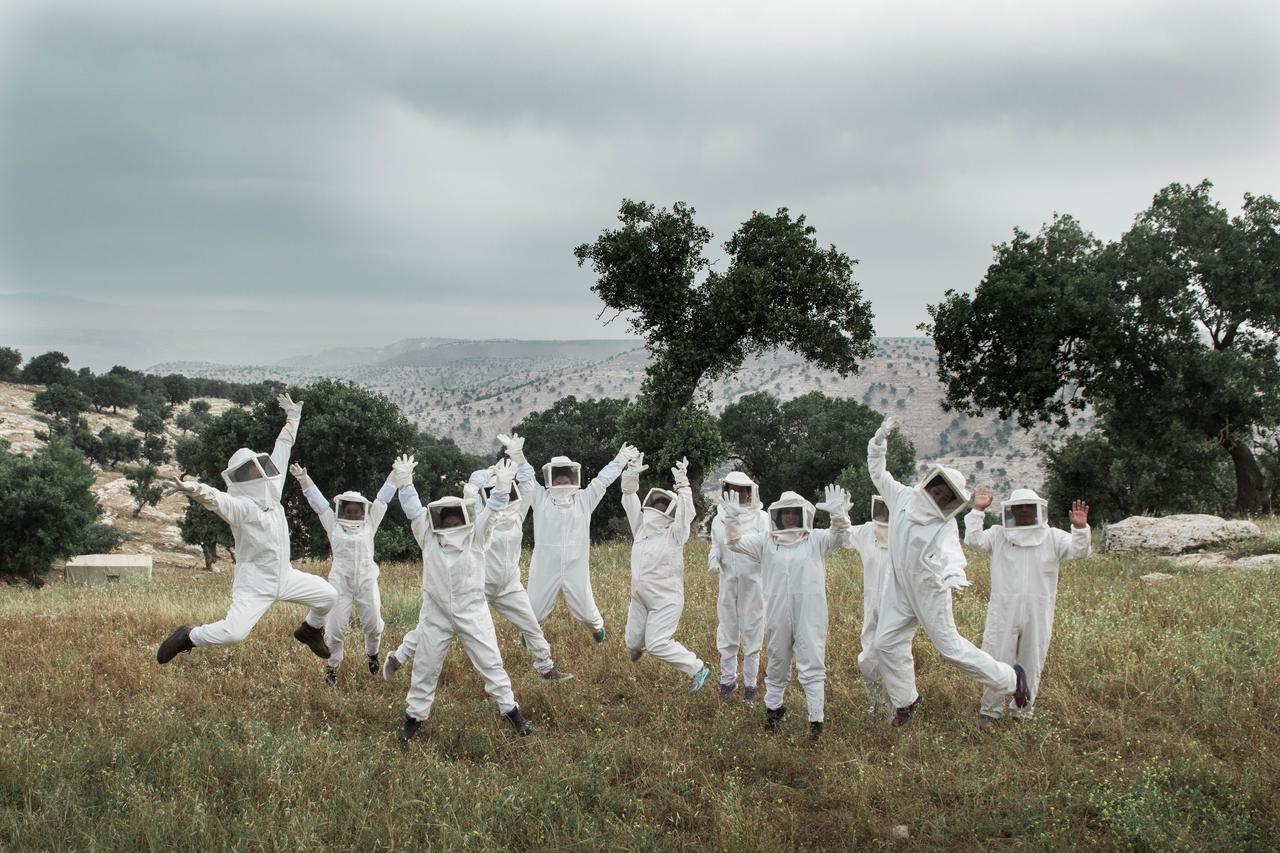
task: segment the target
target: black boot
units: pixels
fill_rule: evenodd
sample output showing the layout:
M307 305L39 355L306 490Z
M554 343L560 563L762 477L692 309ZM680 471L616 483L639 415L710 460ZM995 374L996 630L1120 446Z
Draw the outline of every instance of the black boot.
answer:
M534 731L533 726L526 720L522 716L518 706L504 715L510 722L520 736L528 736Z
M776 709L766 708L766 715L764 728L769 731L775 731L786 713L786 706L781 706Z
M823 721L810 721L810 737L811 741L818 741L823 731Z
M891 726L896 727L903 727L907 725L915 711L919 709L923 703L922 697L918 695L917 697L910 705L903 708L897 708L890 722Z
M296 629L293 635L295 639L307 646L314 654L323 659L329 659L330 651L325 641L324 634L324 629L314 627L305 621Z
M375 655L367 655L368 672L372 675L378 675L380 672L381 666L378 655L374 654Z
M194 646L190 638L191 627L183 625L179 627L167 638L158 647L156 658L158 663L165 664L181 653L191 650Z
M330 686L335 686L337 682L337 671L335 668L325 667L324 678L325 683Z
M421 724L421 721L408 715L404 717L403 728L396 733L397 740L405 744L415 736Z

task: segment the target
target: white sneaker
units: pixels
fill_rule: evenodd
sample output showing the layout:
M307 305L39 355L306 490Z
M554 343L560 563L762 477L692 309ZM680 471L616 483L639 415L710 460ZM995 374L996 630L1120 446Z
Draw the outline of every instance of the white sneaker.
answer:
M395 654L388 654L384 660L381 670L381 676L384 681L391 681L398 669L402 666L402 662L397 658Z

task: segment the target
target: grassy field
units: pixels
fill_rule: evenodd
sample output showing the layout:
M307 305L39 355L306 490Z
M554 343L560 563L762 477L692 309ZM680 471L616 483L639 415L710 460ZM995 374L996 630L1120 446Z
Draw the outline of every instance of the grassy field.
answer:
M831 610L826 735L816 748L806 741L802 694L792 686L785 732L766 737L761 706L719 705L713 686L691 697L683 677L647 657L630 665L621 640L628 590L628 546L610 545L594 551L595 586L610 636L601 648L559 608L547 626L558 663L579 677L561 685L537 680L511 626L499 621L499 637L520 705L539 730L527 740L514 738L456 645L445 668L433 717L408 749L395 743L408 674L390 686L360 670L357 642L336 689L321 683L321 663L289 636L304 612L298 606L276 606L241 647L187 653L165 668L154 663L155 646L175 625L220 619L228 599L230 576L182 575L142 588L0 588L0 647L6 651L0 693L0 849L545 849L662 849L688 846L739 849L894 847L893 827L907 825L912 846L955 848L1264 849L1280 841L1280 572L1186 573L1151 587L1138 576L1166 567L1158 561L1096 557L1064 568L1055 634L1033 727L1006 722L991 736L976 730L979 688L942 663L922 635L915 644L925 710L902 732L868 714L856 662L862 576L856 556L844 552L827 565ZM714 660L715 582L705 571L705 544L688 548L688 603L679 639ZM387 644L395 644L417 618L418 567L392 564L382 571ZM957 601L957 620L966 637L980 638L989 586L986 561L971 554L972 588Z

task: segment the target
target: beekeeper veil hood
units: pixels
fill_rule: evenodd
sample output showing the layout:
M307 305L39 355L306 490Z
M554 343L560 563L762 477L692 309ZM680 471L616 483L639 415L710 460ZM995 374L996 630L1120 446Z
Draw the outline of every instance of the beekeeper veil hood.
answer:
M1013 491L1008 500L1004 501L1002 506L1003 524L1006 537L1011 544L1021 547L1036 547L1048 536L1047 509L1047 502L1031 489L1021 488Z
M543 466L543 476L544 484L553 501L560 504L568 503L577 493L581 487L581 465L566 456L556 456Z
M475 504L472 500L456 497L445 497L432 502L427 507L430 517L433 532L442 547L448 550L460 551L464 549L469 538L472 534L474 521L473 512Z
M873 495L871 499L871 517L873 524L873 532L878 544L886 547L888 543L888 531L889 509L886 501L878 495Z
M368 515L369 501L360 493L353 491L348 491L340 494L334 498L335 515L339 525L349 532L354 532L364 529Z
M793 491L784 491L778 500L771 504L768 510L771 536L776 543L784 545L793 544L804 540L812 530L815 512L814 505Z
M269 454L261 454L246 448L241 448L233 454L222 474L229 495L240 497L247 497L265 508L278 504L283 482L282 474L276 467Z
M664 529L670 526L673 520L676 507L676 493L660 488L651 488L643 501L643 524L648 527L658 529Z
M938 520L948 521L956 517L967 504L971 497L965 487L965 478L958 470L943 466L933 465L914 489L911 499L910 516L914 522L923 523Z
M757 513L762 507L757 484L743 472L735 471L727 475L722 482L722 493L724 497L724 506L728 517L737 517Z

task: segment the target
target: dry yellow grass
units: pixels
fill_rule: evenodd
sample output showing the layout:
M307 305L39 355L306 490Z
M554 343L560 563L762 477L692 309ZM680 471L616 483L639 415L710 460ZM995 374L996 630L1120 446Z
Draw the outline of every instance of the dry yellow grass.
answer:
M0 647L6 650L0 697L0 849L176 849L673 848L685 846L743 849L892 846L892 827L907 824L913 844L929 847L1266 848L1280 838L1280 573L1181 574L1161 585L1144 587L1137 576L1164 567L1155 561L1101 557L1064 567L1056 629L1034 727L1007 723L989 737L975 728L979 688L942 663L922 635L915 646L925 709L903 732L868 714L856 663L862 579L856 556L843 552L827 566L831 608L827 730L820 746L808 745L802 713L790 714L781 734L765 736L761 708L718 704L713 686L692 697L682 676L647 657L630 665L621 641L628 589L626 544L594 550L595 587L610 635L600 648L559 608L547 626L558 663L578 678L550 685L537 680L511 626L498 619L500 642L521 706L539 730L527 740L514 738L456 645L444 670L434 716L407 750L394 743L408 677L387 685L364 672L356 641L336 690L321 684L321 663L290 637L303 609L277 605L239 648L190 652L164 668L154 662L155 645L177 624L216 620L227 605L230 576L168 576L145 588L0 588ZM687 608L678 638L714 661L715 579L705 572L705 544L688 547ZM388 649L417 618L418 566L389 565L382 574ZM966 637L980 638L988 589L986 563L971 554L974 587L957 601L957 620ZM799 713L804 701L793 686L787 704Z

